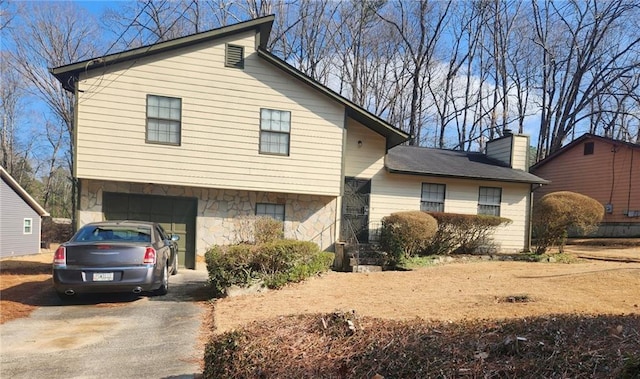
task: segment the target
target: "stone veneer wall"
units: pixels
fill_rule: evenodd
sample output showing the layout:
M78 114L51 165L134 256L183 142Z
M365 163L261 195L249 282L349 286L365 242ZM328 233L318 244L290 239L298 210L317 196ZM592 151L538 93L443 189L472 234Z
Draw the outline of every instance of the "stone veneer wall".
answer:
M235 243L243 239L247 233L247 220L255 214L256 203L272 203L285 204L285 237L316 242L324 250L332 248L337 238L335 225L337 206L337 199L329 196L259 192L238 190L187 187L121 182L82 180L79 214L80 225L103 220L102 205L102 192L110 192L198 198L198 207L196 225L196 255L203 255L210 246L215 244L222 245Z

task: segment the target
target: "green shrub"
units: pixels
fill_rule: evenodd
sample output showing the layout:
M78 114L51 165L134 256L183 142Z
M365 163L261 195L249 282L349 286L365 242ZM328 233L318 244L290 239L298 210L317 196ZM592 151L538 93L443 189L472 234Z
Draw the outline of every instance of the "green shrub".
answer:
M413 256L405 259L401 267L408 270L411 270L426 267L434 266L435 264L436 257L420 256Z
M318 246L313 242L290 240L279 240L258 245L244 244L221 247L217 246L212 247L205 255L209 279L214 291L214 296L219 297L224 295L227 288L233 285L245 287L259 281L270 288L279 288L290 282L298 282L319 273L328 271L334 259L334 254L320 251Z
M282 239L284 238L283 226L283 222L270 217L257 217L254 222L254 235L256 244L267 243Z
M240 245L222 246L214 246L205 253L205 258L210 284L212 285L214 297L219 297L224 295L227 288L234 285L246 286L257 280L259 276L253 261L257 247L249 244L238 244Z
M438 230L435 235L423 251L425 255L438 254L465 253L472 253L477 252L481 248L492 248L492 233L498 226L510 224L512 221L506 218L487 215L459 214L455 213L433 212L429 214L437 220L438 226Z
M560 191L547 194L534 204L533 221L533 233L536 239L535 254L544 254L550 246L557 245L562 253L566 240L568 228L571 228L578 233L585 234L595 230L604 216L604 207L597 200L581 194L567 191Z
M289 282L297 282L317 273L327 271L331 264L331 260L327 265L312 273L310 267L321 253L316 243L305 241L283 240L262 244L254 258L254 262L257 266L266 285L270 288L279 288Z
M408 211L394 213L382 219L382 226L380 234L380 244L382 249L388 253L388 260L387 264L392 266L400 264L405 258L415 255L427 246L430 239L435 235L438 228L437 222L432 216L420 211Z

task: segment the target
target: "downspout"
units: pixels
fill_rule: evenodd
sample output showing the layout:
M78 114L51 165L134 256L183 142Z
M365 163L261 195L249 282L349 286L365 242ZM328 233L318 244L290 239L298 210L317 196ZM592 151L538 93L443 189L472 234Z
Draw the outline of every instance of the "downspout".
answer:
M343 271L347 269L348 261L346 254L344 241L341 240L342 228L342 208L346 167L346 153L348 132L347 123L348 121L346 107L344 113L342 137L341 156L341 166L339 192L335 202L336 206L335 215L335 219L333 227L334 232L332 240L333 248L335 255L334 261L332 266L334 270Z
M72 167L71 169L72 185L76 192L72 211L72 232L75 233L80 227L80 211L82 188L77 176L77 166L78 134L78 116L79 94L80 93L79 86L80 81L78 75L74 88L74 94L73 125L73 137Z
M342 237L342 211L343 213L342 205L344 193L344 187L347 161L346 163L348 132L348 117L346 107L344 110L343 125L341 153L341 168L339 192L336 203L336 209L334 243L340 241Z
M628 197L627 206L627 216L628 218L630 213L631 207L631 201L632 183L633 175L632 177L633 167L633 160L634 150L635 149L631 148L631 159L629 175Z

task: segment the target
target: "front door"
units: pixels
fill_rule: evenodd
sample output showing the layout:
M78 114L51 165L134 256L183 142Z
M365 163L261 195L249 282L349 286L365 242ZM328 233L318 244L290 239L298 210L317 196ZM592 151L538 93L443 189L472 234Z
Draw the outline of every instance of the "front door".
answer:
M355 237L359 243L368 243L369 239L369 206L371 187L371 180L348 177L345 180L342 215L341 239L345 241L350 241Z

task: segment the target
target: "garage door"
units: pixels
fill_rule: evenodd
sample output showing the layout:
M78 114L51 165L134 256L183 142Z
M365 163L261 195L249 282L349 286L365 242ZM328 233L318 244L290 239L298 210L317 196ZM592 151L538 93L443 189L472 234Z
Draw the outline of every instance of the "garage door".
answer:
M179 261L181 266L191 269L195 269L195 226L197 203L197 199L191 198L130 194L104 192L103 197L103 212L106 220L117 220L122 219L159 222L169 234L175 234L181 236L178 242L179 250Z

